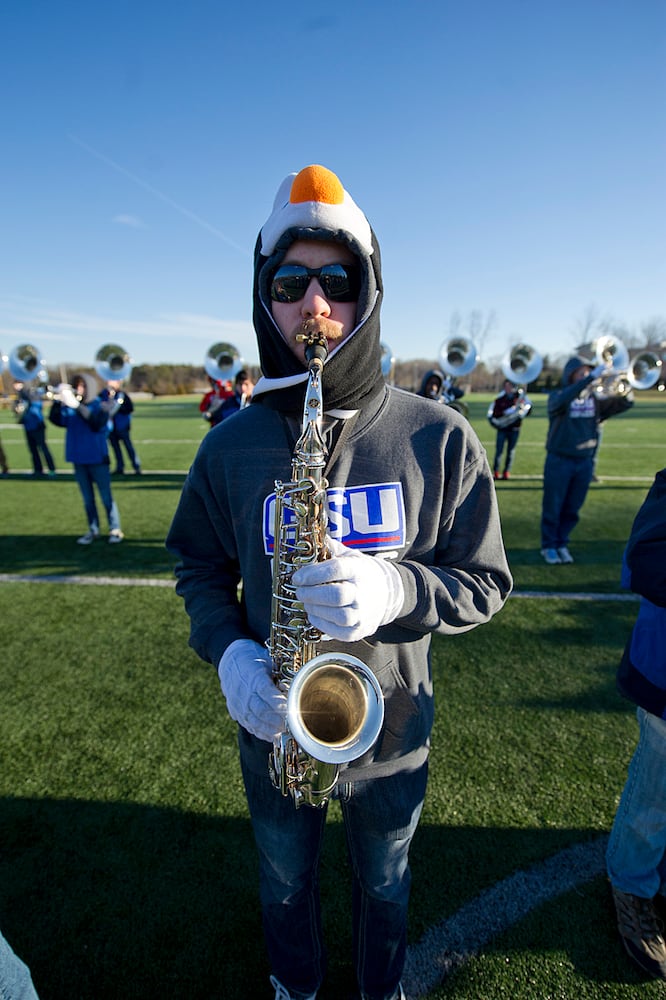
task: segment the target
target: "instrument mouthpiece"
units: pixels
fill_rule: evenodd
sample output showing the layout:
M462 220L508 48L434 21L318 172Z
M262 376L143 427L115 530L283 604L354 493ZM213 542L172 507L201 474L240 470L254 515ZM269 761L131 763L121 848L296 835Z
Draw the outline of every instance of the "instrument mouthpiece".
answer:
M297 340L305 341L305 357L306 361L309 365L314 361L318 361L322 366L326 359L328 354L328 344L325 336L317 333L297 336Z

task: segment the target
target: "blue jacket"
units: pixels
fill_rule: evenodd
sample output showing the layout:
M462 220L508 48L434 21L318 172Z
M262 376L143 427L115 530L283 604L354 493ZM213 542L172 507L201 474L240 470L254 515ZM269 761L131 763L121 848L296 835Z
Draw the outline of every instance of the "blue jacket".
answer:
M624 557L622 583L641 596L639 612L617 673L618 688L623 695L653 714L666 720L666 468L659 472L634 522Z
M22 388L18 394L18 402L23 404L25 408L20 421L26 431L32 431L45 426L45 422L43 416L43 404L41 395L37 390Z
M121 389L117 397L122 397L122 402L119 407L112 416L112 429L117 433L122 434L130 430L131 424L131 414L134 408L133 403L128 393ZM114 400L107 387L99 395L100 400L113 404Z
M107 441L109 416L100 399L96 398L88 403L81 403L76 410L63 405L58 400L53 403L49 416L50 422L66 429L65 452L66 460L76 465L100 464L109 462Z

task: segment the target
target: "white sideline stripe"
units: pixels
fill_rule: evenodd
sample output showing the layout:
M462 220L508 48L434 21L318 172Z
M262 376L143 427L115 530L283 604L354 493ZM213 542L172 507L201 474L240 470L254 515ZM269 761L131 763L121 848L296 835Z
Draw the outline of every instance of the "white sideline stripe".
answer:
M25 574L0 574L0 583L60 583L84 585L97 585L165 587L171 588L175 586L176 580L156 578L120 577L102 576L93 576L62 574L31 575Z
M48 574L38 575L1 573L0 583L60 583L84 585L175 587L176 580L157 578L102 576L91 576L72 574ZM633 593L623 594L571 592L550 592L525 591L512 593L509 598L555 599L589 601L639 601L639 595Z
M605 854L608 836L604 835L591 842L575 845L528 869L511 875L462 906L453 916L428 930L417 944L408 947L402 983L409 1000L417 1000L425 995L473 957L495 937L508 929L544 903L605 872Z
M178 475L187 476L189 469L163 469L155 468L145 469L144 467L143 472L147 478L152 475ZM33 470L26 467L22 468L11 467L9 475L10 479L20 475L33 479ZM56 469L56 476L65 477L74 481L74 475L73 468L68 464L66 468L62 469ZM121 477L113 477L114 484L121 480L135 481L139 482L141 479L132 472L127 472ZM46 479L49 477L45 476L42 478Z
M621 593L619 594L611 593L568 592L564 593L529 591L519 591L510 593L510 598L529 598L552 599L560 598L567 600L594 601L636 601L640 600L639 595L634 593Z

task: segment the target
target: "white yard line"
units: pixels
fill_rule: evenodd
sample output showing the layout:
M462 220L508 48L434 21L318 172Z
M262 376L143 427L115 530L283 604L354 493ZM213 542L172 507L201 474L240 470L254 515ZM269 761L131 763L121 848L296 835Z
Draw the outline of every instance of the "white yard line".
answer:
M513 874L465 904L451 917L427 931L419 943L408 947L403 986L409 1000L418 1000L432 990L449 975L476 955L493 939L521 920L533 910L556 896L574 889L581 883L605 873L605 853L608 836L604 835L592 841L575 845L528 869Z
M76 574L44 574L38 575L7 573L0 573L0 583L57 583L82 585L162 587L171 588L175 586L175 580L165 578L108 576L99 576ZM629 593L546 592L533 591L519 591L511 593L510 598L553 599L577 601L628 602L640 600L637 594Z

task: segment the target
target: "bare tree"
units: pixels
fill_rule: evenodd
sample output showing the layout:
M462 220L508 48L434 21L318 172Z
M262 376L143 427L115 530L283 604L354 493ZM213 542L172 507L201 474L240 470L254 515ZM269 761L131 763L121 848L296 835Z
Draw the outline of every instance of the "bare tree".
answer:
M496 313L491 309L485 317L482 310L472 309L464 320L458 309L451 314L447 339L463 336L472 341L480 356L484 356L485 343L496 322Z
M598 308L595 304L590 304L584 310L580 317L574 323L572 330L572 339L576 349L583 345L590 343L599 337L610 332L609 328L614 321L609 317L601 315Z
M644 345L662 346L666 340L666 317L654 317L649 320L643 322L640 327L643 338Z

